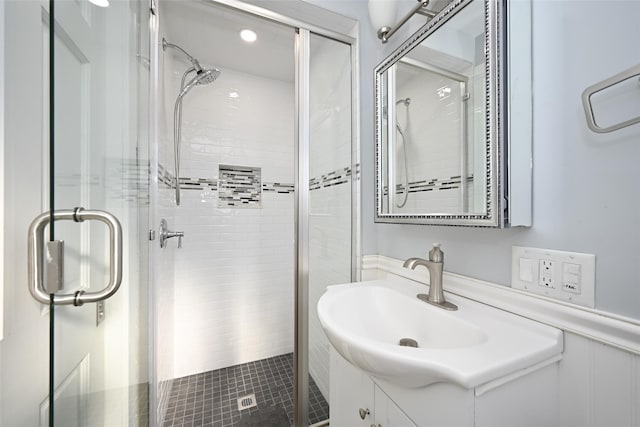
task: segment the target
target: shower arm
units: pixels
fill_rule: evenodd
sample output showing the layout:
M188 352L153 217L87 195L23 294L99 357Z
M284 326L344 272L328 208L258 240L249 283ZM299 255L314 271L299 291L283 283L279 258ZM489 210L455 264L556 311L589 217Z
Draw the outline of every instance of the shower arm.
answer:
M194 68L194 70L198 73L202 71L202 68L200 64L197 59L196 59L187 52L184 49L177 45L169 42L164 38L163 38L162 42L163 50L166 50L167 47L173 48L178 50L184 54L189 60L192 64Z

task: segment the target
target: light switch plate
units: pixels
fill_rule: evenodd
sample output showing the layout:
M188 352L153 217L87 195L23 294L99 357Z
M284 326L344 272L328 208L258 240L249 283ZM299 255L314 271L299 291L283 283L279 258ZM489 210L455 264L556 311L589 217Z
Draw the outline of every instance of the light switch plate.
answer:
M518 289L556 299L569 302L591 308L595 308L595 255L560 251L546 249L512 246L512 287ZM520 268L526 266L531 271L521 272ZM527 262L523 264L522 259L531 260L531 264ZM531 281L521 279L531 277Z

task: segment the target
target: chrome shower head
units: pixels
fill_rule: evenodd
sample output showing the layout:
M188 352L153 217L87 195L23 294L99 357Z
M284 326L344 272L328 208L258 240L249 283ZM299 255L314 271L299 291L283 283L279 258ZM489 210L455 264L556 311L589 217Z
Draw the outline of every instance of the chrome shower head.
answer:
M203 69L196 74L183 88L178 97L177 102L188 93L194 86L209 84L215 81L221 73L218 69L213 68L211 69Z
M405 107L407 107L409 106L411 102L411 98L404 98L406 99L401 99L396 101L396 105L403 103Z
M219 76L221 72L218 69L213 68L209 69L204 69L196 73L195 79L197 80L196 84L198 85L209 84L215 81Z

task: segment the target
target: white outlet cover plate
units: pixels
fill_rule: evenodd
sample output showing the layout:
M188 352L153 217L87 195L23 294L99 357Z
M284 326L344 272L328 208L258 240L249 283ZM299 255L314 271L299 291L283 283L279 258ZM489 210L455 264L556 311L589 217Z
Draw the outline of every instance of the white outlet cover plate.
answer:
M536 248L512 246L512 281L511 285L513 288L591 308L595 308L595 255ZM564 290L562 285L563 275L563 267L564 263L576 264L580 265L580 293L578 294ZM540 260L550 260L554 262L554 272L553 276L556 283L554 288L548 288L539 285L540 273L539 268ZM532 265L531 277L532 281L528 282L519 278L528 276L529 272L521 275L519 270L521 265ZM520 258L533 260L530 262L521 263Z

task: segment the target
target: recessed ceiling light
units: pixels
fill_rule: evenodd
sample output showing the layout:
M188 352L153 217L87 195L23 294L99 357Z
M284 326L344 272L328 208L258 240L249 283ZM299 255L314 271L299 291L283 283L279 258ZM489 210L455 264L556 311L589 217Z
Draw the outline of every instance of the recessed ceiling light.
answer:
M254 31L247 29L245 29L240 32L240 37L246 42L251 43L256 41L257 39L257 35Z
M102 7L108 7L109 5L109 0L89 0L91 3L97 6Z

